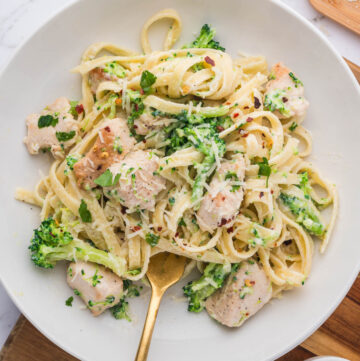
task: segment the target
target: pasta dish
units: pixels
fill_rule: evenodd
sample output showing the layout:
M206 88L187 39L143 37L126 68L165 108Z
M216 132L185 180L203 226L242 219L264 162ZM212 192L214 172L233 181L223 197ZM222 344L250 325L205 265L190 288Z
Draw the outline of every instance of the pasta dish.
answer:
M67 282L95 316L109 308L115 317L129 319L127 298L139 295L139 285L133 281L144 280L150 258L160 252L171 252L188 258L185 276L196 266L203 275L184 287L184 294L189 299L188 310L197 313L204 309L219 322L230 327L239 326L272 298L280 295L282 291L303 285L310 272L315 238L321 242L320 251L325 252L335 222L337 210L337 194L335 189L306 158L313 150L310 132L302 125L309 103L304 95L304 85L295 73L282 63L274 64L270 71L265 57L244 55L233 57L214 39L215 30L206 23L194 41L173 49L181 34L181 19L175 10L167 9L152 16L144 25L141 34L142 54L103 42L93 44L84 52L80 64L72 70L81 75L82 97L78 102L61 97L38 113L29 115L26 120L27 134L24 141L30 154L49 153L53 160L49 173L40 180L34 191L17 188L16 199L41 207L41 224L35 231L30 243L31 260L38 266L52 269L58 261L68 261ZM171 22L161 51L151 50L148 34L152 24L164 18ZM70 307L74 297L70 297L65 303ZM329 206L326 218L321 211Z

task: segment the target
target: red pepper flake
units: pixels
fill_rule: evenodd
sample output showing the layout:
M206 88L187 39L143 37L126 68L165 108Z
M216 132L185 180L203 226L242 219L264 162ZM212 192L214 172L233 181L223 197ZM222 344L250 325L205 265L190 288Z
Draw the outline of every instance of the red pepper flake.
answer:
M206 63L210 64L211 66L215 66L215 61L208 56L207 55L204 59Z
M258 98L256 97L254 97L254 105L255 109L258 109L259 108L261 104Z
M144 91L141 87L140 92L141 93L139 94L144 95Z
M221 126L219 124L216 128L219 133L225 130L224 129L222 126Z
M146 143L146 139L143 139L142 142L145 143Z
M227 105L230 105L232 103L228 101L229 102L224 103Z
M244 109L249 109L249 106L244 106Z
M265 146L265 143L263 141L262 143L262 147L264 150Z
M84 108L82 104L78 104L77 106L76 104L75 111L79 114L80 114L84 112Z
M246 312L245 316L248 317L249 316L249 312Z
M133 126L135 130L136 129L139 127L136 125Z
M222 218L220 224L219 225L220 227L225 225L227 222L228 221L224 218Z
M136 111L138 111L139 107L137 103L136 102L134 106Z
M138 225L133 227L133 231L135 232L139 231L142 227Z
M246 122L250 122L254 120L253 119L252 117L248 117L246 120Z
M245 138L250 134L246 132L247 133L244 132L242 135L243 138Z
M271 190L271 194L275 193L273 192L275 191Z
M261 199L264 195L264 192L260 192L259 198L260 197Z
M232 233L234 231L233 227L229 227L227 230L227 233Z
M234 113L233 116L233 118L237 118L239 115L239 113Z
M110 132L111 130L109 126L107 126L103 129L105 129L105 131Z
M255 285L256 282L252 280L251 282L250 280L250 283L252 286Z
M162 227L158 227L157 229L159 233L160 232L162 231Z
M285 103L289 100L288 99L287 97L282 97L283 102Z

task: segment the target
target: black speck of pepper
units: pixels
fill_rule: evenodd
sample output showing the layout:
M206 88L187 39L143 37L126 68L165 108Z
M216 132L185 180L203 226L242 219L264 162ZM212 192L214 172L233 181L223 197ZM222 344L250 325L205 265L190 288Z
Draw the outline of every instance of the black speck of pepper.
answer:
M283 102L285 103L289 100L288 99L287 97L282 97Z
M260 192L259 198L260 197L261 199L264 195L264 192Z
M255 109L258 109L259 108L261 104L258 98L256 97L254 97L254 105Z

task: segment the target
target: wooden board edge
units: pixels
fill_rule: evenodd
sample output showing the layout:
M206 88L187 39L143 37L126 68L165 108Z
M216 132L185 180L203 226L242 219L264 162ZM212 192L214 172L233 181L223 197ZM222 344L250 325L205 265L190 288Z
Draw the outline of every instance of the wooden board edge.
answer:
M359 66L355 64L349 60L345 58L344 58L346 62L355 76L355 77L360 84L360 66Z
M20 315L16 323L8 337L5 342L0 352L0 361L2 361L6 359L8 353L11 352L12 346L15 343L16 339L21 332L21 330L24 326L26 322L28 322L26 318L22 315Z
M336 11L334 10L338 10L330 3L326 3L325 1L313 0L309 0L310 4L319 12L329 18L345 27L359 35L360 35L360 23L358 23L354 20L349 20L342 12Z

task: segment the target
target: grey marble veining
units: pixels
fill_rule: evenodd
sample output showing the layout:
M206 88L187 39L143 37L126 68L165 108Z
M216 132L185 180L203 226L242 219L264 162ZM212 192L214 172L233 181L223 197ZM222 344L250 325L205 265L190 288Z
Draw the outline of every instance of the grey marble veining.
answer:
M4 67L21 43L37 30L51 15L73 0L0 0L0 70ZM360 64L360 37L318 13L310 6L307 0L280 0L290 6L312 23L324 34L341 54L355 63ZM6 293L0 283L0 348L1 348L19 315L19 312ZM360 7L360 0L355 0L358 1Z

